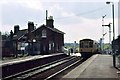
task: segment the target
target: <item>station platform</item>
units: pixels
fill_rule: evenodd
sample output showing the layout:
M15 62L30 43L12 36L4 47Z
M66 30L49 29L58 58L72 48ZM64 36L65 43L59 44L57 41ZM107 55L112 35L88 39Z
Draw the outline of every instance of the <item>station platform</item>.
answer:
M0 64L0 68L2 68L2 78L5 79L9 78L15 75L21 74L27 71L29 71L33 69L35 69L39 67L47 64L60 59L67 57L67 55L63 53L57 53L55 54L43 55L33 56L29 57L31 56L29 56L25 58L23 58L25 57L11 60L6 60L8 61L4 60L2 64Z
M54 54L42 55L30 56L18 58L13 59L3 60L1 61L2 65L1 63L0 66L11 64L18 63L27 62L25 61L30 61L31 60L32 61L33 60L45 58L55 56L65 54L63 53L58 53Z
M119 80L118 77L117 71L118 71L117 69L113 67L113 62L112 64L113 60L112 55L105 55L101 54L97 54L93 56L84 62L80 65L78 66L74 69L70 71L70 72L63 76L63 80L65 78L74 80L79 79L77 80L81 79L85 79L86 80L86 79L90 80L88 79L92 80L90 79L94 80L92 79L96 80L100 78L101 80L101 78L106 80L106 79L110 80L108 79L112 80L110 79L115 80Z

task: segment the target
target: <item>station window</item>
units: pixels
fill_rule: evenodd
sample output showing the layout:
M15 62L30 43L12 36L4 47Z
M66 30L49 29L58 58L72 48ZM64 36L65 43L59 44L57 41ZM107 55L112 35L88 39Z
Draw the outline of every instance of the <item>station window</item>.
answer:
M42 30L42 38L46 38L47 37L47 33L46 30Z
M49 50L51 50L51 43L49 43Z

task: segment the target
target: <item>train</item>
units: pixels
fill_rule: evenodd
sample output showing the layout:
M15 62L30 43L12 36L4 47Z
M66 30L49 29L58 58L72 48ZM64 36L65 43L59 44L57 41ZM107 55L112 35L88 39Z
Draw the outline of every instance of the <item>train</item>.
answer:
M86 39L88 38L84 39L83 39L79 41L79 52L81 53L81 57L87 58L95 54L99 54L98 53L100 54L101 53L99 43L97 41L90 39Z

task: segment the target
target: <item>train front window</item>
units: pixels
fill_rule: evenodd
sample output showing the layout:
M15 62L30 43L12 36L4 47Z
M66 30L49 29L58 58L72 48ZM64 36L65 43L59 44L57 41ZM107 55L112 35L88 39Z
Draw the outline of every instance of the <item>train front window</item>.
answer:
M93 46L93 42L91 40L89 43L89 47L92 48Z
M84 43L82 42L81 41L80 47L83 48Z
M92 48L93 46L93 41L81 41L80 43L80 47L83 48Z
M84 44L84 48L89 48L89 45L87 40Z

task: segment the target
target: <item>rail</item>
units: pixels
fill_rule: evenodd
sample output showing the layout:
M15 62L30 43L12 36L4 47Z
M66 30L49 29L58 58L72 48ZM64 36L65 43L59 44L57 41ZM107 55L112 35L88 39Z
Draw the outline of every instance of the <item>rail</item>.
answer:
M20 72L14 75L11 75L7 77L3 78L5 80L14 78L18 76L27 74L33 71L43 68L52 64L54 64L60 61L62 61L70 58L72 57L67 57L60 59L47 64L33 68L22 72Z

